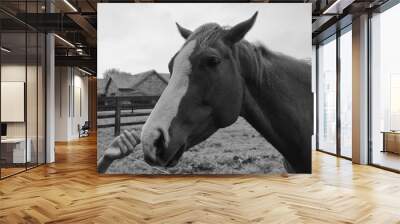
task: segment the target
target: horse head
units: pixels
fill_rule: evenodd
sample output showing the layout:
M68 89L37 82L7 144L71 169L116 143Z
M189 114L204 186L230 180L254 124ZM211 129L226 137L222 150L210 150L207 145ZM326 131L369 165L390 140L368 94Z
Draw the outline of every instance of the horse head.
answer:
M257 17L257 11L251 18L230 28L225 28L213 23L205 24L193 31L184 28L177 24L178 29L185 42L181 48L170 60L169 67L171 77L168 84L143 127L141 137L145 161L151 165L168 167L176 165L184 152L189 148L201 142L206 139L219 129L230 125L236 121L241 111L244 91L244 82L240 72L240 66L234 56L234 45L240 41L252 27Z

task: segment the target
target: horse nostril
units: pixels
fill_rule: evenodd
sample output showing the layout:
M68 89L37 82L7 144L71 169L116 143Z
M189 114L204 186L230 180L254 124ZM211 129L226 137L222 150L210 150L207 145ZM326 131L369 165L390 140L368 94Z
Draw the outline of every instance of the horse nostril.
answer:
M164 150L163 150L165 146L165 138L163 133L161 129L158 129L159 135L157 139L155 139L154 144L154 146L156 150L156 158L158 158L162 157L162 154Z
M163 132L162 133L161 129L156 130L159 132L158 138L156 140L155 138L154 145L157 149L159 149L164 148L165 144L165 138Z

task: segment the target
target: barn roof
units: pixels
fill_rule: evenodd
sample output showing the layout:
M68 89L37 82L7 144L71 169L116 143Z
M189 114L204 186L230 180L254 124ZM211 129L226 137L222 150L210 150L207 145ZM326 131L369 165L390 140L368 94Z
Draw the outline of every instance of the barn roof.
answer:
M157 75L161 80L167 84L169 79L169 75L164 73L158 73L155 69L133 75L135 78L135 80L129 88L133 88L133 89L140 85L142 83L148 78L153 75Z
M105 93L106 89L110 82L111 81L115 84L118 89L134 89L141 85L148 78L152 76L153 75L157 75L160 79L162 81L166 83L167 84L169 80L169 74L167 73L159 73L155 70L151 70L140 73L133 75L129 73L117 71L118 70L113 70L107 74L105 78L106 79L98 79L98 93Z
M152 75L157 75L161 80L167 84L169 80L169 74L167 73L158 73L158 72L154 70L151 70L133 75L135 78L135 82L128 88L135 88L145 81L148 78Z
M134 77L132 74L124 72L114 72L109 74L108 73L108 78L107 83L112 80L119 89L127 89L132 87L136 82L138 77Z

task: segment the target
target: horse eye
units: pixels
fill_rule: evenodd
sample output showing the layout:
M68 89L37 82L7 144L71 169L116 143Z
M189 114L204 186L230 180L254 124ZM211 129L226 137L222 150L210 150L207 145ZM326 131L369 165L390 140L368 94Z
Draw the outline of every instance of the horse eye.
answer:
M207 66L212 67L216 67L221 61L219 58L215 57L208 57L206 60L206 62Z

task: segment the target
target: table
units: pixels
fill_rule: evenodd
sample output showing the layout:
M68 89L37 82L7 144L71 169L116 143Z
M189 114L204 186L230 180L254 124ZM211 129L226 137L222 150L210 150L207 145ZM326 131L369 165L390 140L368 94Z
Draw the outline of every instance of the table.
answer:
M22 163L31 162L31 158L32 156L31 151L31 147L32 143L30 138L24 139L26 138L7 138L5 139L1 139L1 159L5 160L5 163L12 163L17 164ZM26 142L28 143L25 152L25 148Z
M400 154L400 131L384 131L383 134L383 152L390 152L398 154Z

